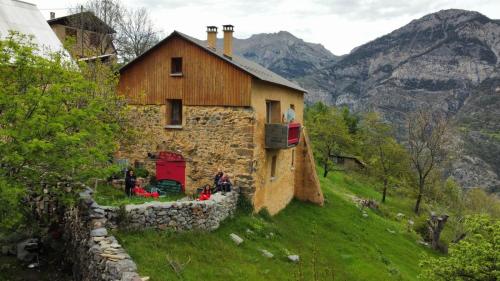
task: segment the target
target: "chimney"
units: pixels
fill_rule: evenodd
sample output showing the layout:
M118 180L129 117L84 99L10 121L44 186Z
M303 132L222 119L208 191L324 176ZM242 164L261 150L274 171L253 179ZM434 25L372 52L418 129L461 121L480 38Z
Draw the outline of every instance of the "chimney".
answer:
M50 19L55 19L55 12L50 12Z
M223 29L224 37L223 39L224 43L224 48L223 52L224 56L229 57L227 58L232 58L232 46L233 38L234 26L232 25L223 25Z
M215 26L207 26L207 44L208 48L213 49L211 50L216 50L217 32L217 27Z

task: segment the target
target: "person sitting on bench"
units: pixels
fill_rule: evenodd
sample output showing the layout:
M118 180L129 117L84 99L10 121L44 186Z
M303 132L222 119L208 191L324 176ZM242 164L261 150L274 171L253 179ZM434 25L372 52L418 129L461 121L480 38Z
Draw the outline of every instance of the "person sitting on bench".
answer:
M231 187L232 185L228 175L226 174L225 173L219 181L219 185L224 195L225 192L229 192L231 191Z
M211 196L211 194L210 185L206 184L203 189L199 196L198 200L201 201L209 200Z

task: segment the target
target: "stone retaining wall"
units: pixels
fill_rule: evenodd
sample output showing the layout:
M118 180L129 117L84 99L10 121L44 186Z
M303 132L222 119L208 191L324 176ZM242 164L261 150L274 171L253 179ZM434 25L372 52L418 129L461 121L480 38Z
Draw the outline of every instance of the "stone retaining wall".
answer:
M136 205L127 205L122 210L118 207L101 206L92 199L92 190L88 189L80 194L81 199L76 207L66 212L65 227L66 238L68 242L67 252L74 264L73 272L76 281L95 281L99 280L108 281L140 281L136 265L130 257L113 236L109 235L108 229L115 228L119 225L129 229L137 230L151 228L174 231L183 231L194 230L211 231L217 229L222 221L228 217L233 215L237 207L238 191L233 191L223 195L219 193L213 194L210 200L203 201L152 202Z

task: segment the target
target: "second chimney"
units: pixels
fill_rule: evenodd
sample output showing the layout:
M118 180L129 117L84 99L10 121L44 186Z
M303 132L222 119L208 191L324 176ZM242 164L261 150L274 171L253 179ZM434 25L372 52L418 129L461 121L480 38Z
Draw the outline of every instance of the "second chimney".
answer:
M223 39L224 43L224 48L223 52L224 56L229 57L227 58L232 58L232 46L233 38L234 26L232 25L223 25L223 29L224 37Z
M50 12L50 19L55 19L55 12Z
M207 44L208 48L215 50L216 49L217 33L217 27L215 26L207 26Z

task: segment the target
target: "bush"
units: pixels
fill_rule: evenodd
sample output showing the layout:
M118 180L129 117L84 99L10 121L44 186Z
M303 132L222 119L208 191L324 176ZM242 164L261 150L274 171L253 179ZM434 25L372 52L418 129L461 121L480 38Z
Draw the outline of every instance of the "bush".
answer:
M244 214L250 215L253 211L253 205L249 198L243 194L240 193L239 197L238 198L237 207L238 211Z
M258 216L259 216L266 221L273 221L273 219L271 215L266 207L264 207L258 212Z
M140 167L142 168L137 168L134 170L136 177L147 178L149 175L149 171L147 169Z

